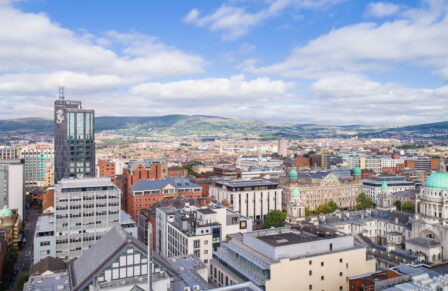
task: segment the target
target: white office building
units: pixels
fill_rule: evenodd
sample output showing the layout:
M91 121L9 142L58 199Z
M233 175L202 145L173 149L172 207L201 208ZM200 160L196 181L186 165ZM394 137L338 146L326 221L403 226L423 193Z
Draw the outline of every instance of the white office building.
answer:
M56 249L56 257L60 258L67 261L80 256L86 250L91 246L113 227L114 224L118 224L120 219L120 207L121 193L120 189L107 178L84 178L80 179L62 179L59 183L55 185L55 227Z
M378 180L373 180L367 179L363 181L362 191L370 198L376 203L380 194L382 193L382 188L383 182L386 182L389 192L392 193L400 191L406 191L415 189L415 185L413 182L405 180L405 177L399 176L391 176L387 177L378 177Z
M23 160L8 160L0 160L0 208L2 208L6 205L11 209L17 209L18 213L23 220L24 216L24 203L25 199L24 182L24 164Z
M216 198L220 202L224 204L228 203L229 207L243 215L259 221L263 220L265 216L272 210L282 210L282 194L283 190L279 188L278 183L266 180L258 179L256 180L222 180L214 182L214 184L209 187L209 195Z
M170 206L157 208L156 213L156 251L165 257L174 257L187 254L193 255L197 257L203 262L208 264L212 257L212 253L220 247L222 242L228 235L252 230L252 221L251 219L229 209L223 208L214 208L210 207L200 208L193 206L187 206L181 210Z

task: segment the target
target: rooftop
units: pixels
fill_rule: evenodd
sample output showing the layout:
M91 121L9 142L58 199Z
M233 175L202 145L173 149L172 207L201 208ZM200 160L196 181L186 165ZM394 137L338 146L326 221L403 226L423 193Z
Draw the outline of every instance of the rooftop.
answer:
M217 183L224 185L228 187L242 187L261 186L276 186L279 184L271 181L265 180L256 179L258 180L223 180L217 181Z
M166 178L168 179L152 180L141 180L131 187L132 192L133 191L158 190L170 185L176 188L200 188L200 186L186 179L178 178Z
M438 241L430 238L424 237L417 237L410 239L406 240L406 243L411 243L420 246L429 248L432 247L436 247L441 245L442 244Z

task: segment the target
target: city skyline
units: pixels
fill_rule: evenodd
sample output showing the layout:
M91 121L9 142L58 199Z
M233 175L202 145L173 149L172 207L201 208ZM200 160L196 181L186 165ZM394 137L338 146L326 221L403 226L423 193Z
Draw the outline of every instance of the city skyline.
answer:
M448 34L448 1L372 1L312 0L232 1L184 1L145 3L134 1L119 4L102 1L84 4L73 1L13 1L1 0L0 5L0 41L4 45L0 53L0 119L28 117L51 117L53 100L57 97L57 86L66 86L67 99L81 100L87 108L96 108L97 116L157 116L171 114L199 114L276 122L334 124L376 124L399 125L446 121L444 110L448 104L446 41Z

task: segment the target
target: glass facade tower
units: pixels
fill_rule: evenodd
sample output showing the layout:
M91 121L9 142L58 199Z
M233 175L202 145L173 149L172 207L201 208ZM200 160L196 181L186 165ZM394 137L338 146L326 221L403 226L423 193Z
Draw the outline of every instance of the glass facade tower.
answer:
M95 153L94 130L94 110L87 109L83 109L80 101L72 101L61 99L55 101L55 114L54 119L55 131L54 140L55 162L55 183L64 178L72 178L95 177Z

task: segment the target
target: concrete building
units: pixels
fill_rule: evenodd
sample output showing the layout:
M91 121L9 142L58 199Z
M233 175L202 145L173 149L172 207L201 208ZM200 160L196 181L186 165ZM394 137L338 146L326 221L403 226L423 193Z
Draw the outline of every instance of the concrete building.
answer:
M375 261L367 256L366 249L355 244L352 236L326 229L305 225L295 228L279 228L250 232L235 236L221 248L212 255L210 279L221 287L249 280L265 290L349 290L347 278L353 276L368 273L375 271Z
M284 138L278 140L278 151L279 156L285 157L287 156L288 140Z
M47 164L45 168L44 186L45 187L49 187L54 186L54 164Z
M55 210L54 214L55 220L56 257L60 258L67 261L80 256L116 224L118 224L120 219L120 200L121 192L116 185L111 182L109 178L84 178L75 180L63 179L58 182L55 186Z
M213 185L209 189L211 197L215 197L217 201L226 205L245 216L252 218L256 223L264 220L266 214L273 210L282 210L282 194L283 190L279 188L278 183L266 180L256 179L258 180L221 180L215 181Z
M36 225L33 243L33 263L36 264L49 256L55 258L56 254L55 220L53 215L43 215L38 217Z
M180 178L167 178L159 180L141 180L133 185L126 199L126 210L132 216L134 220L137 220L137 216L139 211L147 208L159 201L164 199L175 198L180 195L184 196L186 198L198 198L202 197L202 188L198 185L193 183L186 179Z
M123 210L121 210L120 213L120 219L119 223L122 229L129 233L134 237L136 238L138 237L138 233L137 224L132 218L130 214Z
M9 160L10 159L18 159L18 149L14 147L6 146L0 146L0 160L5 159Z
M362 181L362 192L363 192L376 203L378 198L382 191L381 187L384 181L385 183L386 181L389 191L393 193L393 192L406 191L415 189L415 185L412 181L408 181L402 176L379 176L376 180L366 179Z
M284 169L283 164L283 160L278 159L274 159L268 156L256 155L239 155L236 160L236 167L242 171L249 171L252 169L265 169L282 170Z
M0 160L0 208L7 206L11 209L17 209L18 213L22 219L24 218L25 204L24 177L24 160L8 160Z
M56 100L54 106L54 152L55 174L55 184L64 178L70 178L95 177L95 140L94 121L95 115L93 110L82 108L81 101L73 101L65 100L62 94L59 100Z
M222 241L226 239L228 235L252 230L252 221L251 219L229 209L223 208L219 208L187 206L182 209L177 209L171 206L157 208L156 213L156 251L165 257L173 257L181 255L190 254L198 258L207 265L212 257L212 253L221 247Z
M54 164L54 150L51 148L44 149L40 148L28 148L24 148L20 149L19 154L20 158L24 160L25 186L43 186L45 183L45 170L48 164Z

